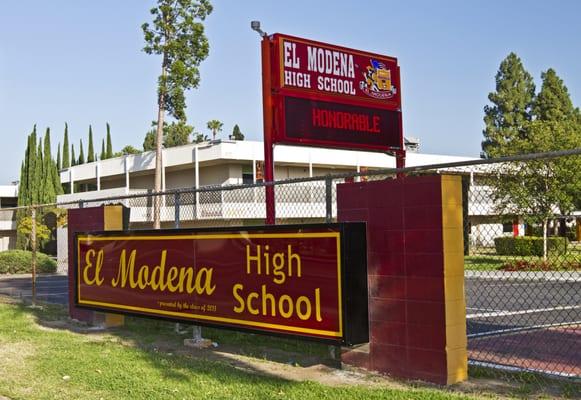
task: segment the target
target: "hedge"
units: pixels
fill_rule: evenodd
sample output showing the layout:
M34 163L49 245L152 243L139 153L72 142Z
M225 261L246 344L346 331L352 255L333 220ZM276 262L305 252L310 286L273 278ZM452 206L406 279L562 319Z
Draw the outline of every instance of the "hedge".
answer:
M543 256L543 238L541 237L523 236L525 237L498 237L494 239L496 254L501 255L528 256ZM567 238L563 237L547 237L547 249L548 253L557 254L566 254L568 242Z
M8 251L0 252L0 274L28 273L32 273L32 254L30 251L20 250L10 250ZM57 266L57 262L45 254L37 252L37 272L46 273L51 273L56 272Z

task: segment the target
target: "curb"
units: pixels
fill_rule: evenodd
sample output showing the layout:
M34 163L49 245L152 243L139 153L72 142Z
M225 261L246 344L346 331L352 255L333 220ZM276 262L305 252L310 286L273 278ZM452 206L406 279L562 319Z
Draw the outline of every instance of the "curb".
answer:
M465 278L469 278L493 280L514 280L537 281L562 282L581 282L581 272L575 271L465 271Z

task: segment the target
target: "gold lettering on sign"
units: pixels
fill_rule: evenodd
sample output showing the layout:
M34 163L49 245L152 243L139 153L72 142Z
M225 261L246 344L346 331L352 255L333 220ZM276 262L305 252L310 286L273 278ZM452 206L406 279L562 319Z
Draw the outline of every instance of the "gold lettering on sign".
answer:
M87 251L85 257L85 261L86 265L83 269L83 282L88 285L95 285L100 286L104 280L101 276L101 269L102 269L104 253L102 249L97 253L97 258L94 266L93 264L96 252L93 248ZM91 279L89 275L92 268L94 267L94 272Z
M257 244L253 252L250 245L246 245L246 273L260 275L274 275L273 282L279 284L283 284L286 280L287 276L292 277L294 273L299 279L302 275L302 270L301 259L299 254L293 252L291 245L287 245L287 252L279 252L272 254L269 253L269 245L262 246Z
M216 290L216 285L212 283L213 268L208 268L204 267L197 269L193 267L183 266L171 266L166 270L167 249L161 252L159 264L151 268L146 264L141 265L136 273L136 264L137 250L132 250L127 258L127 252L124 248L120 255L117 273L117 276L111 280L112 287L117 287L124 288L128 286L133 289L138 288L143 290L149 287L154 291L165 291L191 294L195 292L200 295L204 294L210 295Z

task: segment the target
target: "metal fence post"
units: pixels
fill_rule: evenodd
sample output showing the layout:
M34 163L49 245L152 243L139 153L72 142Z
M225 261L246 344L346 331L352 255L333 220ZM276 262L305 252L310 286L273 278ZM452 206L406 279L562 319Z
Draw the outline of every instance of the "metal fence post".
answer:
M332 222L332 188L333 180L331 176L327 175L325 178L325 194L326 216L326 222L328 223Z
M175 221L175 228L178 229L180 228L180 192L176 192L174 195L174 201Z
M37 248L37 241L36 234L37 236L36 227L36 208L33 206L31 209L31 264L32 270L32 304L36 306L36 272L37 256L36 252Z

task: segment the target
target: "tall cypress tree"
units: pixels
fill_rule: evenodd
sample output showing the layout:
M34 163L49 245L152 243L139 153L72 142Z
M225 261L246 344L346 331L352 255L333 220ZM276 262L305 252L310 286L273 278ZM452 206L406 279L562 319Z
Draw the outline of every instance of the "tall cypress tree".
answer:
M64 190L60 180L60 169L55 161L51 159L51 160L52 182L54 190L55 196L55 200L53 201L56 201L56 196L60 195L64 193ZM60 158L60 142L59 144L59 149L58 147L59 156Z
M54 187L56 171L56 166L52 157L51 152L50 128L47 128L44 139L44 150L42 155L43 159L42 178L41 176L42 184L42 190L39 196L41 203L44 204L54 203L56 199L55 187Z
M80 147L78 163L76 164L80 165L85 163L85 160L83 147L82 138L80 141Z
M531 110L535 93L535 87L532 76L525 70L519 57L511 52L501 63L496 78L496 91L489 94L488 98L492 104L484 107L485 114L484 118L485 128L483 132L484 138L482 144L483 156L488 158L514 154L516 146L511 146L512 141L526 138L527 124L532 119Z
M20 206L24 205L26 196L26 192L28 187L27 182L27 173L26 169L27 163L24 159L21 163L20 178L19 183L18 198L17 202L18 206ZM28 139L28 143L30 141L29 137ZM27 149L28 151L28 147L27 145Z
M68 129L68 125L66 122L65 125L64 137L63 146L63 152L62 169L65 169L70 167L71 163L69 153L69 148Z
M88 148L87 161L88 163L96 161L95 160L95 155L93 141L93 137L92 128L90 124L89 129L89 137Z
M71 147L71 166L75 166L77 164L77 160L75 155L74 144L72 144Z
M57 157L56 164L57 170L59 170L60 172L61 166L61 150L60 141L57 146Z
M99 159L102 160L106 159L105 144L105 139L102 139L102 143L100 156Z
M36 182L35 175L36 171L37 153L37 142L36 125L34 125L32 134L30 134L29 143L26 156L26 160L28 161L28 166L26 167L27 179L27 188L29 188L28 192L26 196L26 201L23 205L32 205L35 199L34 196L34 189Z
M69 153L70 149L68 134L68 125L69 124L65 123L65 127L63 145L63 152L62 167L63 169L68 168L71 166L71 158Z
M33 193L32 198L33 199L32 204L40 204L42 201L42 194L44 189L44 185L46 180L43 175L43 169L44 165L43 158L43 145L42 138L39 138L37 152L36 156L34 176L33 180L34 184L31 188Z
M29 134L27 138L27 145L24 159L22 163L19 183L18 198L18 206L22 206L27 205L28 197L28 170L30 161L29 157L31 142L32 134Z
M106 125L107 134L106 153L106 158L108 159L113 157L113 152L111 139L110 130L110 126L108 122Z
M27 172L28 160L25 154L25 158L21 164L20 180L18 194L18 206L22 206L26 204L27 192L28 187L27 182ZM17 228L16 245L16 249L23 249L26 245L26 236ZM16 213L17 222L26 216L26 211L23 209L18 209ZM30 144L30 134L27 139L27 145L26 154L28 154L28 148Z

